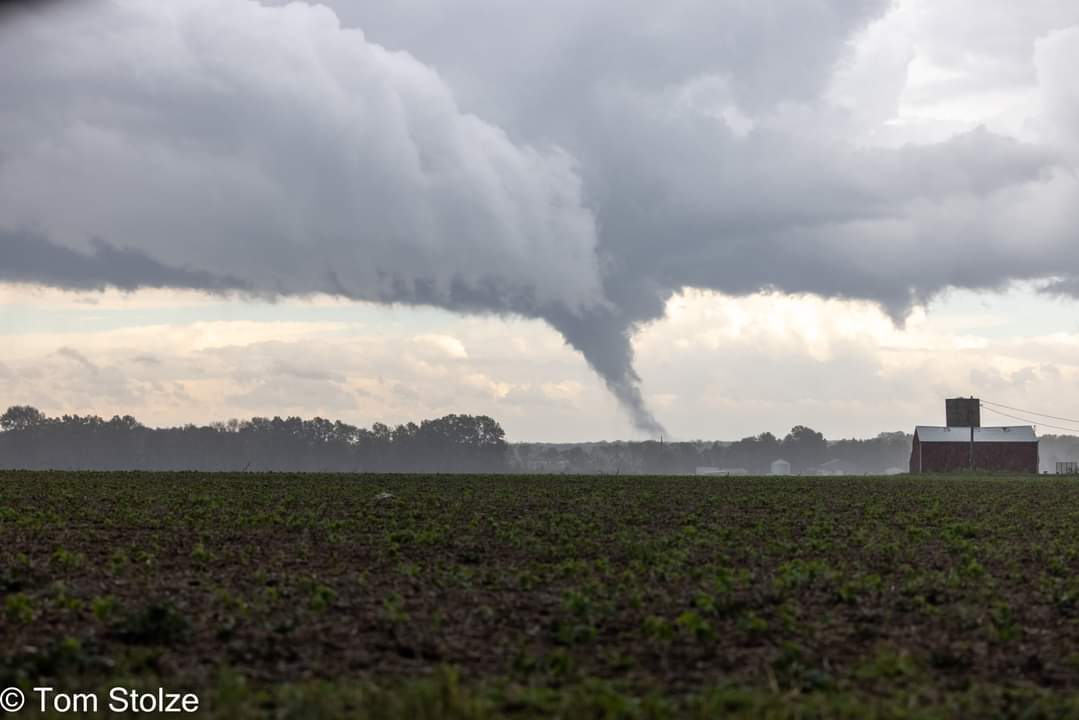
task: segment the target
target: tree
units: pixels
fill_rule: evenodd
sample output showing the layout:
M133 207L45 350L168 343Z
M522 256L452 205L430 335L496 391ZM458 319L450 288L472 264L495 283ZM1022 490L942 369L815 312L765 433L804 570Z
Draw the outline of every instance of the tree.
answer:
M827 442L822 433L813 430L807 426L796 425L784 439L782 443L783 451L794 468L800 472L805 472L825 462L828 449Z
M0 429L7 431L20 431L42 426L46 424L48 419L42 412L31 406L11 406L0 418Z

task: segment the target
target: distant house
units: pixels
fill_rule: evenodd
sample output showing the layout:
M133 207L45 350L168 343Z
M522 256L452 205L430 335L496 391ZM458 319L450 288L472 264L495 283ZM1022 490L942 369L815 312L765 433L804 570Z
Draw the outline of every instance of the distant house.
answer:
M770 475L775 476L785 476L791 474L791 465L788 461L781 459L777 459L771 463Z
M910 473L939 473L971 470L1038 474L1039 464L1038 440L1031 426L986 427L949 427L919 426L915 428L910 459Z

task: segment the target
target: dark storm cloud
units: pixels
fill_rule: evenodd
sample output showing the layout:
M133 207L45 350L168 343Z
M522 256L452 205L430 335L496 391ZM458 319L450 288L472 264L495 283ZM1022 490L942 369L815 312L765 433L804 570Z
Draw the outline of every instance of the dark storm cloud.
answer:
M373 40L408 52L445 72L464 103L512 130L564 144L610 128L612 118L596 117L608 98L623 93L655 95L689 79L710 76L722 77L735 102L749 110L760 110L782 102L815 100L828 80L832 68L852 33L888 10L891 0L765 0L749 3L738 0L679 0L665 4L646 0L551 0L542 4L523 0L461 0L452 4L431 0L405 3L329 2L345 23L363 28ZM620 142L615 134L606 139Z
M1079 267L1071 230L1078 219L1073 202L1045 209L1034 198L1064 163L1055 150L1025 144L979 129L933 145L892 149L858 147L849 140L851 119L820 100L853 34L888 10L890 2L682 2L665 5L613 2L545 4L467 0L452 5L421 0L409 4L332 2L344 21L363 27L374 40L409 51L445 72L466 105L497 121L522 141L556 141L580 160L586 199L596 212L605 292L614 308L567 316L555 311L542 315L584 354L645 428L650 425L640 400L629 339L638 326L662 316L667 298L687 285L741 295L769 289L876 301L900 323L913 304L926 301L946 287L999 288L1016 279L1043 276L1061 263ZM737 127L738 117L753 124L750 130Z
M4 19L6 13L12 13L16 11L39 10L45 9L61 1L62 0L0 0L0 20Z
M661 432L642 397L630 340L639 326L663 316L666 299L688 285L742 295L764 289L874 300L900 320L910 307L949 287L995 288L1021 278L1079 276L1079 252L1074 241L1079 193L1065 171L1074 165L1058 147L1035 147L978 129L929 146L867 147L855 141L857 116L827 101L828 87L856 34L892 7L886 0L680 0L676 2L487 0L332 3L347 29L324 6L270 6L239 0L107 1L87 10L63 4L47 19L25 17L0 41L0 93L15 100L0 112L0 223L45 228L34 248L1 237L1 277L77 287L177 285L217 290L240 286L267 293L327 292L376 302L435 305L462 312L509 313L544 319L587 359L643 431ZM1067 81L1075 43L1061 37L1039 49L1039 79L1067 144L1074 94ZM79 249L89 234L115 242ZM898 93L904 78L873 81Z
M249 289L246 283L234 277L216 275L209 272L163 265L137 249L115 247L102 240L91 240L89 253L84 253L54 244L44 237L31 232L0 229L0 281L32 282L72 289L99 289L113 287L124 290L135 290L141 288L188 288L216 292Z

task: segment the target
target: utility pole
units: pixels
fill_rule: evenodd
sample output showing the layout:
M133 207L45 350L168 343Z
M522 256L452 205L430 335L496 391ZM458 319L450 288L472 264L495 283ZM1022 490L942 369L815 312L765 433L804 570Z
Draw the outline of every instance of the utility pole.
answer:
M971 423L970 432L969 458L969 462L971 473L975 470L974 440L974 427Z
M970 435L969 458L970 469L973 474L975 468L975 447L974 443L975 433L973 412L969 412L968 423L970 426ZM979 416L981 404L978 400ZM975 398L971 395L972 402Z

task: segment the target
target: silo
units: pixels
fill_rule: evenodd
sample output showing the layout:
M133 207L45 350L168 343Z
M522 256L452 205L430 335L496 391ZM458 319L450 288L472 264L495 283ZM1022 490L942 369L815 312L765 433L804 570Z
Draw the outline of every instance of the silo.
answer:
M980 427L980 400L973 397L968 398L954 398L946 399L946 426L951 427Z

